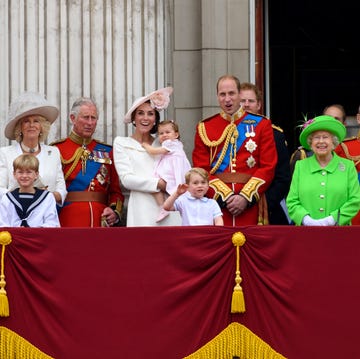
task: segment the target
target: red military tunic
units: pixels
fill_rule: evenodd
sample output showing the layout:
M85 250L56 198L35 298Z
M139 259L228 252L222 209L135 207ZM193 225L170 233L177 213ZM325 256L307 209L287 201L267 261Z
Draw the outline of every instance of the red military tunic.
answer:
M224 205L226 200L232 195L241 193L251 204L241 215L234 216L223 206L224 224L230 226L264 224L264 215L263 210L267 205L259 205L259 201L264 204L263 194L269 186L274 176L275 167L277 162L277 156L272 127L270 120L259 115L246 112L240 108L233 116L229 116L222 112L199 123L196 131L193 155L193 165L207 170L210 174L210 186L208 195Z
M124 198L121 190L118 176L113 163L112 147L93 139L84 139L72 132L68 138L59 141L53 144L59 148L61 155L65 180L68 194L63 207L60 211L59 216L61 227L101 227L101 215L105 207L111 207L120 216L122 205Z
M341 157L349 159L353 161L357 169L359 182L360 182L360 131L357 136L352 137L345 139L342 143L338 145L335 151ZM357 215L352 219L352 225L360 225L360 210Z

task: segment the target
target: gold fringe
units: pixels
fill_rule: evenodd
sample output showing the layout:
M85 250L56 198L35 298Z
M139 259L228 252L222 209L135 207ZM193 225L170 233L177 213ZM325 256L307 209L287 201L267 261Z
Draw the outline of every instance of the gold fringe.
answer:
M6 284L4 271L5 271L4 259L5 255L5 246L11 243L12 240L11 235L8 231L4 231L0 232L0 245L2 246L1 255L0 279L0 317L9 317L10 313L9 308L9 304L7 296L7 293L5 289Z
M240 358L263 359L285 359L285 357L278 353L265 342L243 325L239 323L233 322L220 333L201 348L192 354L183 359L233 359L236 355Z
M4 327L0 327L0 359L12 359L16 358L27 359L53 359L52 357L45 354L19 335L12 331Z
M235 282L236 284L233 290L232 300L231 307L231 313L245 313L245 303L243 291L240 285L242 281L240 274L240 247L244 244L246 240L244 234L240 232L233 233L232 240L233 244L236 248L236 273Z

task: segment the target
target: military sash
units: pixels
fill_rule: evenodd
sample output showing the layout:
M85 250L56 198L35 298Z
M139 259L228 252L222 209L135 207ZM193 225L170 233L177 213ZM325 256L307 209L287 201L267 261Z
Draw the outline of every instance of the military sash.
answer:
M95 177L99 170L101 165L105 163L111 164L111 161L109 153L112 147L102 144L97 144L91 152L88 157L86 161L86 170L84 174L80 169L77 175L67 188L68 192L77 191L83 191L87 190L92 179Z
M237 152L238 152L248 137L255 137L255 131L256 127L262 119L262 117L257 115L251 114L247 114L243 119L237 126L238 137L236 143L237 148ZM231 155L231 151L233 151L233 145L229 145L227 149L222 161L217 171L218 172L224 172L226 168L228 168L230 161ZM216 165L218 161L222 151L220 151L211 165L212 169Z

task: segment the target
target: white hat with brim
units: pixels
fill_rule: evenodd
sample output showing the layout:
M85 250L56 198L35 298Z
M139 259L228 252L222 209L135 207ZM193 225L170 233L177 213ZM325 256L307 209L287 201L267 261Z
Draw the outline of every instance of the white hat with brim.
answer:
M8 122L5 128L5 135L8 139L13 140L15 139L15 128L19 120L25 117L33 115L38 115L43 117L47 119L51 124L58 118L59 111L56 107L52 105L46 100L44 96L38 93L26 92L22 94L12 102L9 108L8 117Z
M135 100L131 107L126 114L124 118L124 123L130 123L132 114L139 106L146 102L150 100L151 107L159 111L167 108L170 101L170 96L173 91L173 87L166 87L161 89L154 91L147 95L139 98Z
M316 117L307 121L302 125L303 129L299 137L300 144L306 149L310 150L310 147L307 141L308 136L312 133L316 131L327 131L338 137L339 142L343 141L346 135L346 129L344 125L333 117L328 115L322 115L317 117Z

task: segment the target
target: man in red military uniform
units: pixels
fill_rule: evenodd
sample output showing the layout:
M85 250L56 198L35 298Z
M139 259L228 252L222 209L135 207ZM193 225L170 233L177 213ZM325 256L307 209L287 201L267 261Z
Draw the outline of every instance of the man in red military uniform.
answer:
M92 138L96 128L98 117L97 105L89 98L80 98L74 102L71 110L70 117L73 127L68 138L53 143L60 151L66 185L68 193L64 205L59 214L60 223L62 227L89 227L112 226L120 224L122 206L124 198L121 191L119 179L113 163L112 147Z
M357 135L346 139L336 147L335 151L338 155L344 158L347 158L353 161L357 169L359 182L360 182L360 130ZM360 210L357 215L352 219L352 225L360 225ZM357 123L360 125L360 107L359 105L357 116L356 114Z
M274 176L275 167L277 162L277 155L271 121L263 116L244 111L240 105L240 81L234 76L227 75L220 77L217 83L217 96L222 112L200 122L197 127L195 138L195 144L193 152L193 165L207 170L210 174L210 187L208 196L217 200L223 210L224 224L230 226L261 224L267 224L267 211L264 193L271 183Z

